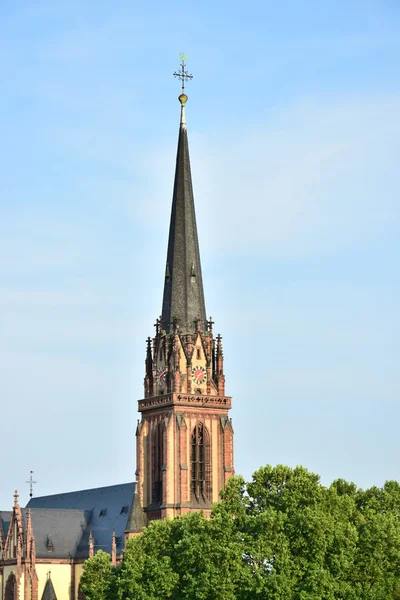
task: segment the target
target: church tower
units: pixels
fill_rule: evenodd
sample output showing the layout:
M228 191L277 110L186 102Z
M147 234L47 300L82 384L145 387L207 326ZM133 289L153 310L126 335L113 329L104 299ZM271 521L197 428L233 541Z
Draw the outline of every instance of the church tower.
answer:
M177 74L182 81L182 93L179 97L181 112L174 185L161 317L157 319L155 337L147 340L144 387L144 398L137 403L141 418L137 428L137 463L136 477L137 501L144 510L146 521L177 516L201 508L208 515L213 502L218 501L220 491L233 473L233 431L228 412L231 407L231 398L225 395L222 340L220 335L214 337L212 318L206 319L206 313L191 174L185 112L187 97L183 92L185 79L189 77L184 70L185 64L182 59L182 73Z

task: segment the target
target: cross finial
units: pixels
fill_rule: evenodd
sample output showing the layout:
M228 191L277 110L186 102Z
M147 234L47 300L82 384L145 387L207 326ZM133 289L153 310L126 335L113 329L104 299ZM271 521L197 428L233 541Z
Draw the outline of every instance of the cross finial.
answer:
M30 479L25 483L29 483L30 491L30 496L32 499L33 493L33 485L37 483L37 481L33 480L33 475L34 471L31 470L30 473Z
M14 506L17 506L18 505L18 501L19 495L17 490L15 490L14 495Z
M180 53L180 58L181 62L180 67L180 71L176 72L176 71L173 73L174 77L178 78L181 82L182 86L182 93L184 93L185 83L187 81L192 79L193 75L188 73L185 69L186 65L187 55L183 54L185 53Z

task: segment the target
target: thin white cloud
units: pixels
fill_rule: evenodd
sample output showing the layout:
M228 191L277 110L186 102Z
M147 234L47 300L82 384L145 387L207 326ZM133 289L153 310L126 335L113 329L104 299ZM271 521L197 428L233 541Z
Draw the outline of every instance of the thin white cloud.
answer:
M264 254L297 256L334 251L380 235L399 218L400 178L395 157L399 155L400 122L397 117L400 109L400 96L376 98L361 95L355 98L306 102L271 115L269 122L234 133L227 132L216 140L209 141L195 135L193 167L199 217L202 229L207 232L207 243L213 248L223 244L225 252L255 252Z
M256 125L251 121L240 129L213 131L213 137L191 130L189 119L189 137L197 214L203 255L223 249L225 254L239 254L254 253L267 256L296 257L334 252L369 241L384 234L386 228L400 225L398 198L400 194L400 179L396 158L400 153L400 123L397 117L400 110L399 95L359 94L358 96L322 97L283 107ZM138 153L131 165L142 176L135 190L140 202L135 202L135 195L126 193L119 207L148 229L164 234L169 217L175 154L175 141Z

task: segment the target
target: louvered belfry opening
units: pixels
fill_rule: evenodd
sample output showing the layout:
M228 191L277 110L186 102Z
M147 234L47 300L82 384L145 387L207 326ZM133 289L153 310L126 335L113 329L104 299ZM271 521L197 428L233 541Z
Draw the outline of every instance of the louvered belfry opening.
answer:
M202 500L210 500L212 492L211 487L210 441L208 431L201 422L194 429L192 433L191 460L191 483L192 495L197 501Z
M154 427L152 441L152 462L153 466L152 473L152 503L162 503L162 477L163 455L163 431L161 423L157 423Z

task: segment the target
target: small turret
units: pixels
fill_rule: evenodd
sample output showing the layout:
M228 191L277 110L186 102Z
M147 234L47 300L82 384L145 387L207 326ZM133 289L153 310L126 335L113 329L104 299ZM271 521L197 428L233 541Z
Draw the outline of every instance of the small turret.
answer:
M220 395L225 395L225 378L223 370L223 358L222 337L218 333L217 339L216 360L216 371L215 378L217 383L218 391Z
M154 384L153 377L153 363L151 343L151 339L149 336L147 340L145 367L144 391L145 397L153 396L154 391L153 386L154 388L153 382Z
M144 513L140 503L139 496L135 487L135 492L133 498L124 532L125 535L125 539L137 535L141 533L146 524Z
M111 562L112 566L116 566L117 562L117 551L116 536L115 531L113 531L112 536L111 555Z

